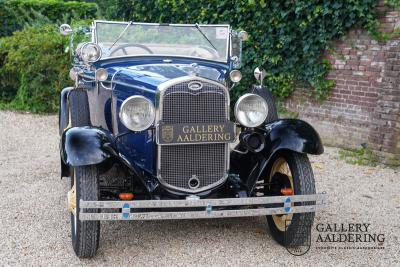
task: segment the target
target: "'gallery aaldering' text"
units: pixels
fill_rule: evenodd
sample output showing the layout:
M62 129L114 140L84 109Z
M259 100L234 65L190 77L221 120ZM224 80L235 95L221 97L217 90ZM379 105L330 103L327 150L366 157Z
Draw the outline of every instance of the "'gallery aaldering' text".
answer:
M327 243L377 243L381 246L385 240L385 235L381 233L371 233L369 228L371 224L367 223L350 223L346 224L342 223L335 223L331 224L327 223L317 223L316 228L318 235L316 242Z

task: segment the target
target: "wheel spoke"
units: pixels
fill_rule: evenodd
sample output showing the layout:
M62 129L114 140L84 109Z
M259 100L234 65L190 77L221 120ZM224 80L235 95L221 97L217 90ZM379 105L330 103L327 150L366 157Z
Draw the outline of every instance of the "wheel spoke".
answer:
M294 190L293 185L293 177L288 164L284 158L277 158L274 163L271 169L270 178L269 176L269 181L270 183L275 174L279 172L279 173L284 174L288 178L290 183L290 187ZM286 221L290 221L292 219L293 215L294 214L286 214L284 215L272 215L272 218L277 228L281 231L285 231L287 226L290 225L290 222L286 223Z

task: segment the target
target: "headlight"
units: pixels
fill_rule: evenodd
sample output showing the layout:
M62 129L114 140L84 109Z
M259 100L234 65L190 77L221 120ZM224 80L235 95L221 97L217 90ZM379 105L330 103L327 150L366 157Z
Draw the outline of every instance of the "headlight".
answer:
M256 127L262 124L266 120L268 113L268 106L265 100L259 95L253 94L248 93L240 97L236 103L235 108L235 116L238 122L242 125L246 127Z
M240 71L238 70L232 70L229 74L230 78L232 82L237 83L242 79L242 75Z
M129 129L133 131L142 131L148 128L153 124L155 116L155 111L152 102L148 99L142 96L131 96L122 103L119 115L122 123Z
M83 45L81 49L81 57L83 61L87 63L91 63L95 62L101 58L102 52L100 46L94 43L87 43Z
M103 68L99 68L95 73L95 77L97 81L106 81L108 78L108 72L107 70Z

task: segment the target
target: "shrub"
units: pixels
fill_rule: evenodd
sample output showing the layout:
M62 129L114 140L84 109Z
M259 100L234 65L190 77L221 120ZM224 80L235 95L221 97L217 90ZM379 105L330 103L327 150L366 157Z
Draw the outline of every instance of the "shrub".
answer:
M0 69L0 96L3 96L2 105L11 108L36 112L56 112L58 109L58 99L60 90L64 87L72 83L68 80L68 71L70 67L70 57L66 50L68 46L68 37L61 36L58 32L58 27L54 25L45 25L41 27L28 27L21 31L15 32L12 36L6 37L0 39L0 59L3 60L3 65Z
M342 0L331 1L325 0L270 1L262 0L233 1L229 0L200 0L196 1L168 0L142 1L116 0L107 0L110 6L109 10L113 11L105 14L106 18L150 22L181 23L230 23L235 29L243 29L249 32L251 39L244 45L243 72L243 80L238 88L242 91L247 89L254 81L252 73L254 68L261 65L268 71L266 83L278 97L286 97L294 90L297 83L307 84L318 100L327 96L334 83L325 79L330 67L322 58L322 52L329 48L331 40L342 35L350 28L354 26L368 26L374 19L377 0L350 1ZM386 0L394 3L399 0ZM242 92L235 91L236 95Z
M68 23L73 19L77 20L82 19L91 19L96 17L97 11L97 6L95 3L75 2L76 1L66 2L59 0L0 0L0 37L11 35L14 31L22 29L25 26L34 24L39 20L49 23Z

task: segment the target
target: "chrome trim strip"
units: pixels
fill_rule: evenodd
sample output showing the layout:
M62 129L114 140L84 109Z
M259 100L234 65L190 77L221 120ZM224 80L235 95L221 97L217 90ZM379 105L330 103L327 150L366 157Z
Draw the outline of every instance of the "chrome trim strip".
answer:
M218 206L233 206L252 205L275 204L282 204L288 198L290 198L291 203L310 201L319 201L324 203L327 199L327 194L321 193L320 194L306 195L278 196L255 197L241 198L230 198L208 199L191 199L169 200L147 200L125 201L87 201L80 199L80 208L123 208L123 206L127 204L132 208L177 208L200 207L206 207L207 205Z
M196 80L212 84L221 88L225 90L227 100L225 104L227 117L226 119L229 120L230 113L229 109L230 101L229 89L224 85L215 81L200 77L196 76L184 76L174 79L172 79L160 84L158 87L155 104L156 109L155 126L158 127L159 122L162 118L162 102L163 96L166 90L170 87L177 84L193 80ZM160 171L159 167L161 164L161 146L157 144L157 178L161 184L167 188L180 192L195 193L203 192L218 186L225 182L228 177L228 173L227 173L219 180L217 182L204 187L202 187L195 189L186 189L173 186L165 182L160 175ZM227 156L225 160L225 168L228 172L229 169L230 156L229 149L229 145L227 142L225 152Z
M151 25L158 26L162 25L177 26L181 26L185 27L189 26L194 27L197 25L193 24L180 24L166 23L168 24L162 23L154 23L136 22L132 22L132 25ZM101 23L120 24L127 24L130 22L120 21L116 21L98 20L94 20L94 23L100 22ZM223 27L228 27L231 25L227 24L198 24L202 27L210 27L208 26L214 27L218 26Z
M80 213L79 219L82 220L148 220L165 220L188 219L200 219L215 218L250 217L272 215L297 213L314 212L320 209L314 204L313 206L297 206L292 208L290 212L285 212L283 208L264 208L252 209L230 210L218 210L210 212L208 211L172 212L167 212L131 213Z
M147 89L146 87L142 86L143 87L133 85L128 83L117 81L112 82L115 84L124 86L133 88L144 91L150 93L154 94L156 93L155 90Z
M326 204L326 194L316 194L314 195L282 196L276 197L260 197L246 198L228 199L170 200L127 201L129 202L119 201L86 201L80 200L80 212L79 216L80 220L162 220L212 218L235 217L242 217L261 216L277 214L287 214L309 212L314 212L322 209ZM137 212L130 212L132 208L139 208L147 207L146 203L151 203L150 208L176 207L174 203L180 203L184 207L203 207L205 210L199 211L186 210L170 212L157 211ZM266 208L262 206L255 208L255 207L244 209L227 209L219 208L214 210L213 203L220 204L226 202L225 206L249 205L250 202L265 204L283 204L283 207ZM122 208L122 213L85 213L83 208L107 208ZM293 203L300 201L316 201L311 205L300 205L294 206ZM275 201L278 197L280 201ZM153 204L157 203L157 206L153 206ZM138 205L134 202L140 202ZM235 205L231 203L240 203ZM196 203L198 200L199 204ZM160 204L167 203L164 205Z

